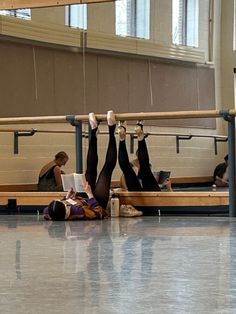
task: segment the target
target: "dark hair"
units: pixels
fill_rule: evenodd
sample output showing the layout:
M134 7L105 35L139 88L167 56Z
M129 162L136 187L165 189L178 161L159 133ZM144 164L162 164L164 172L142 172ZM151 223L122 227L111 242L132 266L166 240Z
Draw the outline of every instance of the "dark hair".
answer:
M68 159L69 159L68 155L65 153L67 152L61 151L59 152L55 155L55 160L61 159L59 160Z
M228 161L228 153L224 158L225 161Z
M48 213L51 219L55 221L64 220L65 218L66 211L65 209L65 205L60 201L55 200L51 202L48 207Z

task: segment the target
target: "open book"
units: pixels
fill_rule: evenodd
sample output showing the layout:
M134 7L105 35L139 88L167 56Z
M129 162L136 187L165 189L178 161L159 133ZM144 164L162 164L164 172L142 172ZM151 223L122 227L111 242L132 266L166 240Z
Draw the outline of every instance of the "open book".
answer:
M163 185L168 178L169 180L171 172L169 171L161 171L159 172L155 172L153 173L159 185Z
M64 191L68 191L72 188L75 192L84 192L84 185L86 182L85 175L83 174L71 173L73 174L61 174L63 189Z

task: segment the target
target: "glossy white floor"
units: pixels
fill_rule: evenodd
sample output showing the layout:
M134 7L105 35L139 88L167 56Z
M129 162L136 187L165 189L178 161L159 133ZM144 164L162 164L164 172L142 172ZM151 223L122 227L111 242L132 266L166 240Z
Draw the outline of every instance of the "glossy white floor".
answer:
M56 222L52 223L44 222L40 216L0 216L0 250L1 254L0 265L0 312L4 314L11 313L77 313L81 314L104 313L168 313L173 314L182 313L236 313L236 219L224 217L169 217L115 218L111 220L98 221Z

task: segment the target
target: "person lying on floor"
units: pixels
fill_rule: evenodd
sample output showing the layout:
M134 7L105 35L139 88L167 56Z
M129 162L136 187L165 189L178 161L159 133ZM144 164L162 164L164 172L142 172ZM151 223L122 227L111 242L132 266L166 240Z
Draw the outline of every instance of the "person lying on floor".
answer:
M135 131L137 135L138 141L137 160L136 158L135 163L130 163L127 151L126 144L126 130L125 123L121 123L118 128L118 132L120 139L119 143L118 158L120 167L123 173L123 178L121 178L121 187L129 190L127 191L162 191L151 169L149 160L149 156L147 148L144 134L143 130L143 126L141 122L138 122L136 128L135 126ZM167 191L172 191L170 179L167 179L163 185Z
M44 218L47 220L70 220L101 219L107 216L106 209L109 198L109 194L111 182L111 177L117 161L117 152L115 136L116 121L113 111L108 111L107 118L109 133L109 141L104 165L97 180L97 166L98 162L97 145L97 137L98 125L94 113L89 113L89 121L91 128L91 134L87 158L87 169L85 175L87 181L84 187L85 191L87 194L88 198L77 198L75 194L69 195L69 199L59 200L55 200L50 203L49 206L44 209Z

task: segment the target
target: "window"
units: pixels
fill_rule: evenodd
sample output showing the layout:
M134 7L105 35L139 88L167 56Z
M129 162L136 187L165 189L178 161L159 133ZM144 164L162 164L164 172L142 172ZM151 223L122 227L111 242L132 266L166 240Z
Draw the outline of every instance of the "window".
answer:
M16 10L0 10L0 15L11 16L18 18L29 20L31 19L31 10L29 9L18 9Z
M179 45L183 45L195 47L198 47L198 27L199 21L198 23L199 17L199 0L172 0L172 40L174 44Z
M66 6L65 17L65 24L71 27L79 28L83 29L87 29L87 5L85 4L79 4L77 5L72 5Z
M129 36L142 38L149 39L150 37L150 0L121 0L116 2L116 34L123 36Z

